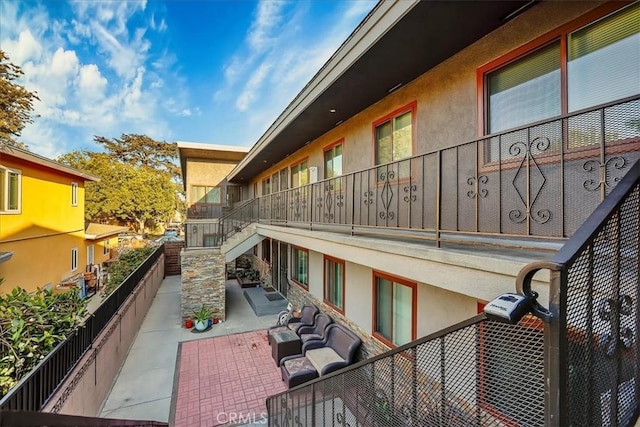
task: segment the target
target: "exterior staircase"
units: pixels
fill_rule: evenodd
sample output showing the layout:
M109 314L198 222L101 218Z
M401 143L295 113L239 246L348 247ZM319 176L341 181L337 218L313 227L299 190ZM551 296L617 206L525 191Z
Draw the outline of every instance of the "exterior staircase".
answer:
M221 246L221 251L225 256L226 262L230 262L249 250L266 238L258 234L256 230L256 224L252 223L231 235Z

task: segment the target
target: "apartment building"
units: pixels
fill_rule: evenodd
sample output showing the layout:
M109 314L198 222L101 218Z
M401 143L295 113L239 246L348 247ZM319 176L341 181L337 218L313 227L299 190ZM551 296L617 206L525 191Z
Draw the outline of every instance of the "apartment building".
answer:
M433 332L478 313L486 302L505 292L514 292L517 272L529 262L549 257L567 240L640 156L640 2L577 1L451 2L384 2L380 2L226 177L227 181L242 186L246 206L222 220L221 252L234 255L253 248L255 262L268 271L273 286L297 306L309 302L353 328L364 339L363 356L375 354ZM540 273L534 286L543 305L547 301L548 277ZM251 231L232 236L227 232L252 222Z

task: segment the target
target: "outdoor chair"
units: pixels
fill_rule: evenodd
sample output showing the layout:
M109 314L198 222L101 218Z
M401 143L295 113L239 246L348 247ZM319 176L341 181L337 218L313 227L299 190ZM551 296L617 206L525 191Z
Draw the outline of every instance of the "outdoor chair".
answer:
M300 337L303 344L310 340L323 340L325 337L326 329L329 325L333 323L333 319L329 316L322 313L318 313L315 318L315 324L312 326L301 326L297 332Z
M288 329L298 333L298 329L303 326L314 326L315 318L319 311L318 307L312 304L305 304L301 309L300 313L300 317L294 317L290 318L287 324L283 326L274 326L269 329L267 337L270 344L271 344L271 339L269 338L271 334L283 331Z

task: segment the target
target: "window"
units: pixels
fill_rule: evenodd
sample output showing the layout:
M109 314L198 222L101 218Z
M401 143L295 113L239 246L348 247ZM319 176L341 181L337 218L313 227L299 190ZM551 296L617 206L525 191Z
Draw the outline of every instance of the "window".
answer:
M308 251L294 246L292 248L292 271L291 276L292 280L300 285L306 289L308 288L308 267L309 269Z
M375 165L383 164L411 157L413 153L413 119L415 114L416 104L415 102L400 109L381 119L374 122L375 154Z
M325 302L340 312L344 314L344 297L345 265L344 261L333 258L325 255L324 258L324 298Z
M71 271L73 271L77 270L78 266L78 248L72 248L71 253Z
M337 142L324 149L324 179L334 178L342 175L342 161L343 139Z
M19 213L21 209L21 171L13 169L4 168L0 167L0 212L9 213Z
M271 263L271 241L270 239L266 239L262 241L262 258L265 262L270 263Z
M270 177L265 179L262 182L262 194L263 196L267 195L271 193L271 184Z
M292 188L294 188L306 185L309 183L308 174L308 168L307 161L306 159L292 166L291 167L291 184Z
M280 171L280 189L281 191L289 189L288 188L288 170L289 169L285 168Z
M110 255L110 243L108 239L104 241L103 248L103 255Z
M74 206L78 206L78 183L72 181L71 186L71 205Z
M87 264L90 265L94 263L94 245L88 245L87 248Z
M585 26L583 21L568 25L532 44L533 49L524 57L512 53L478 70L484 78L486 94L485 132L490 134L620 99L640 93L640 4L636 3Z
M200 203L217 204L221 204L221 194L220 187L214 186L206 186L193 185L191 188L191 202L195 204Z
M216 235L214 234L207 234L203 235L203 246L206 247L215 247L216 245Z
M417 284L405 280L375 272L374 277L374 335L388 344L398 346L405 344L415 339L416 304L417 294Z

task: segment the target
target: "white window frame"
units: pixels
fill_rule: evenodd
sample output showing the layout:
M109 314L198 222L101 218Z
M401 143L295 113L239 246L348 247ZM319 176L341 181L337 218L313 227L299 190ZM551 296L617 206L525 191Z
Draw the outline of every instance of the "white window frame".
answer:
M93 244L87 246L87 265L91 265L94 264L95 260L95 249Z
M79 248L75 247L71 249L71 271L76 271L78 268L78 249Z
M71 185L71 205L74 206L78 206L78 183L76 182L72 182Z
M11 168L5 167L0 166L0 174L4 175L3 180L1 181L4 187L2 190L3 197L0 201L0 212L6 214L20 214L22 205L21 206L22 188L22 171L18 169ZM17 209L9 209L9 185L8 174L13 173L18 175L18 204Z

